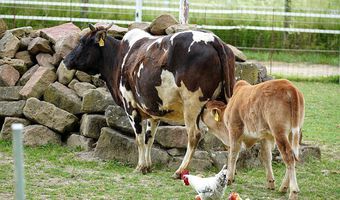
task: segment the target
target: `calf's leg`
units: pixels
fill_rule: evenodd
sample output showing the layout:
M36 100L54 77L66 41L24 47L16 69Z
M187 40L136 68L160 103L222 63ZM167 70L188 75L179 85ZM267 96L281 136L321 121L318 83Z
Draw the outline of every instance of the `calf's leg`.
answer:
M286 167L286 173L279 191L285 191L287 187L287 183L289 183L290 194L289 195L289 199L293 200L298 198L299 187L298 187L295 168L295 162L296 156L295 158L294 152L288 140L287 135L288 134L281 134L276 137L276 139L277 145L280 152L285 163Z
M272 150L274 143L275 142L271 139L265 139L263 140L262 140L260 144L261 144L260 157L266 171L267 183L267 188L273 190L275 189L275 181L273 173L272 164Z
M229 132L229 140L230 146L229 150L228 163L227 183L229 185L230 185L234 182L235 178L234 179L236 168L236 164L239 154L241 146L239 139L243 131L242 128L228 128Z

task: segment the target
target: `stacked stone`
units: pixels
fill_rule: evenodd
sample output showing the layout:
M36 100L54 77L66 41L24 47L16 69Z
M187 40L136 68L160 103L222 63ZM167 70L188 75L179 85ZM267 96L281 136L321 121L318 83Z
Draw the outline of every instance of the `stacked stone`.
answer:
M22 123L24 127L24 144L31 146L44 145L50 143L79 147L87 151L94 150L94 155L102 159L114 159L126 163L136 165L138 158L137 148L134 138L134 134L124 110L115 104L104 82L97 75L92 76L81 71L67 70L62 60L78 43L81 36L89 32L88 28L81 30L72 23L68 23L53 27L35 31L30 27L24 27L10 30L0 21L0 27L5 29L0 31L0 139L11 140L10 124L15 123ZM182 160L186 149L187 139L186 129L182 126L172 126L166 125L158 128L152 153L153 163L172 168L177 168ZM228 149L216 138L211 134L203 131L203 138L200 142L191 164L191 168L201 170L208 169L214 166L219 168L227 162ZM190 29L196 29L195 25L179 25L171 15L161 15L150 24L142 23L135 23L126 28L115 26L109 29L109 34L120 39L131 28L140 28L149 32L154 35L167 34ZM239 167L251 167L259 165L258 147L242 152L238 163ZM256 74L250 82L254 83L264 81L260 78L260 72L266 74L263 68L257 72L251 71ZM231 46L239 61L245 61L245 56L234 47ZM247 67L241 67L239 78L250 76L242 74ZM97 26L106 24L96 24Z

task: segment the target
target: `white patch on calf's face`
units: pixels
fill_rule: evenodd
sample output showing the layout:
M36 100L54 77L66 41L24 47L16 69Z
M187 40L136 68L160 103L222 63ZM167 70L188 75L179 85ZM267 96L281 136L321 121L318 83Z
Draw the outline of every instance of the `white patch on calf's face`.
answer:
M188 53L189 51L190 53L191 47L194 43L203 42L206 44L209 42L213 42L215 38L213 34L209 33L201 32L197 31L193 31L192 33L193 35L192 40L193 40L188 49Z

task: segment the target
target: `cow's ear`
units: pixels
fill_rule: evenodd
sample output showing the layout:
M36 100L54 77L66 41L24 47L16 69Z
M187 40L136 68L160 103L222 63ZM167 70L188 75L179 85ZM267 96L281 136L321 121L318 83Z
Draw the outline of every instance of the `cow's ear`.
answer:
M102 47L105 45L106 35L107 35L106 31L98 31L96 34L96 44L97 42L99 46Z
M96 27L92 24L89 24L89 27L91 31L96 31Z
M221 110L217 108L213 108L212 110L212 114L214 118L214 119L216 122L220 122L221 120Z

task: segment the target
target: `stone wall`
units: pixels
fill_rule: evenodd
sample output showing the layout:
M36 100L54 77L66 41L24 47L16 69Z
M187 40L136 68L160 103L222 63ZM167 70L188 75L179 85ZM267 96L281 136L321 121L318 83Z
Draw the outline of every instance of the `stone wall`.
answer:
M81 36L88 32L88 27L82 30L73 24L68 23L57 26L39 30L34 30L30 27L23 27L9 30L1 23L0 39L0 140L11 140L10 124L15 123L22 123L24 127L24 144L30 146L37 146L51 143L73 147L80 147L86 151L94 151L95 156L104 159L115 159L119 161L135 165L137 161L137 148L134 138L134 133L123 110L115 104L103 81L97 76L91 76L81 71L67 70L62 60L78 43ZM153 163L172 168L177 168L182 160L185 152L187 137L185 128L181 126L160 126L158 131L152 153ZM190 167L201 170L215 166L219 168L227 161L227 150L217 138L203 130L203 136ZM194 25L185 26L179 25L173 17L165 15L156 19L151 25L143 23L130 24L129 29L117 26L113 26L109 31L111 35L120 38L131 28L140 28L155 34L167 34L190 29L196 29ZM257 64L245 62L246 58L242 52L231 46L236 55L239 62L236 69L237 79L245 79L254 84L269 79L263 66ZM242 152L238 163L239 167L250 167L259 165L258 152L258 146Z

